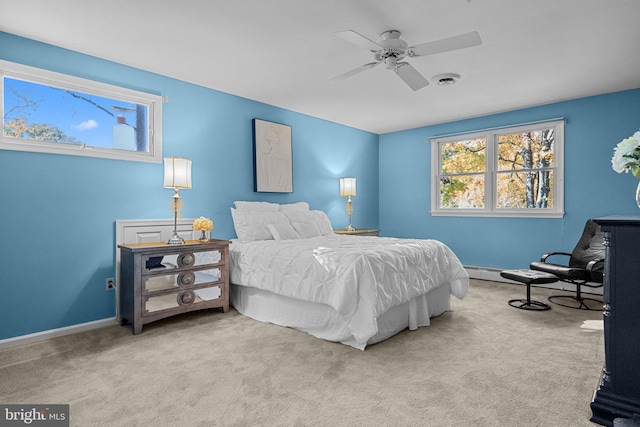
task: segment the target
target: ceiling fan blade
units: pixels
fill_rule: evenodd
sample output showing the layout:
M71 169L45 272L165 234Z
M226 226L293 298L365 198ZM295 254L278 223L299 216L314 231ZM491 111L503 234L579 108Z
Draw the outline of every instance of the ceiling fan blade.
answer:
M397 64L398 65L396 71L398 75L412 90L416 91L428 85L428 81L412 66L406 62L402 62Z
M383 47L371 40L365 37L354 31L351 30L339 31L334 34L349 42L356 45L372 51L377 51L383 49Z
M378 65L381 62L373 62L358 67L354 69L342 74L335 77L325 82L326 83L336 80L342 80L350 77L372 68Z
M477 46L482 44L482 40L477 32L471 32L469 33L463 34L439 40L423 43L407 49L408 56L422 56L435 54Z

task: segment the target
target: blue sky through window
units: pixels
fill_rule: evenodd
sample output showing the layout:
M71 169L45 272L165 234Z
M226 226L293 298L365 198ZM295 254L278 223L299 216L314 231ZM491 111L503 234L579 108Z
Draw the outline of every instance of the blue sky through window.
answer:
M135 136L131 142L125 145L114 143L114 135L124 135L115 129L122 126L123 119L129 127L136 127L136 104L114 99L102 97L68 89L63 89L13 78L4 77L4 116L5 135L7 124L12 120L23 118L29 126L46 124L58 128L75 143L98 147L125 149L135 151ZM131 139L134 133L132 129L125 129L124 134Z

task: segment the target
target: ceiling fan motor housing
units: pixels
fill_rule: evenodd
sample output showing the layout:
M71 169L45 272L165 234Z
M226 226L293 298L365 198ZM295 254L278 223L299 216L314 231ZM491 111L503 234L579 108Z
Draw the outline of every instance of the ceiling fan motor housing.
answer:
M400 39L401 33L396 30L389 30L380 34L381 39L378 43L383 49L376 52L374 56L377 61L384 61L385 65L387 69L397 69L397 61L405 57L406 55L406 49L408 45L404 40Z

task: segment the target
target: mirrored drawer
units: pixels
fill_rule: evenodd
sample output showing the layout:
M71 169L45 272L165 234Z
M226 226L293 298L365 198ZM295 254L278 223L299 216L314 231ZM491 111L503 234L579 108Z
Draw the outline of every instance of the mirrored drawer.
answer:
M144 293L148 293L181 287L183 288L206 283L219 281L221 277L221 271L218 267L209 269L196 271L183 271L171 274L147 276L142 276L142 285Z
M164 269L164 270L191 267L195 267L219 263L222 258L222 254L220 250L210 250L212 251L194 252L185 252L178 254L172 254L161 256L147 256L143 257L143 270L142 274L149 274Z
M216 300L222 296L222 291L220 286L214 286L205 288L190 290L182 290L180 292L149 297L144 302L143 315L165 310L181 307L187 307L205 303L209 301Z

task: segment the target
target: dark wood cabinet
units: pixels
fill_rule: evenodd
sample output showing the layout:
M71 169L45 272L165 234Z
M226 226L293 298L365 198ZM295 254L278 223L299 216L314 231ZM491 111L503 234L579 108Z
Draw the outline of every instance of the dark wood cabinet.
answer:
M208 241L188 241L184 244L172 245L163 242L119 245L121 253L120 294L121 324L131 323L134 334L141 333L143 325L167 317L191 311L210 308L221 308L226 313L229 309L229 241L212 239Z
M640 217L606 217L595 220L603 230L606 248L604 294L605 309L603 314L604 324L605 363L599 387L596 391L591 406L593 416L591 421L612 427L614 418L631 418L640 416Z

